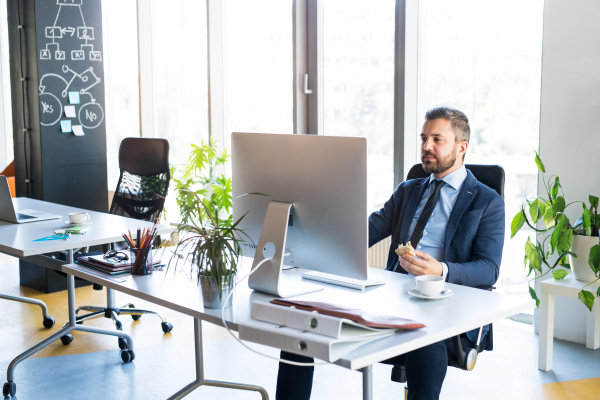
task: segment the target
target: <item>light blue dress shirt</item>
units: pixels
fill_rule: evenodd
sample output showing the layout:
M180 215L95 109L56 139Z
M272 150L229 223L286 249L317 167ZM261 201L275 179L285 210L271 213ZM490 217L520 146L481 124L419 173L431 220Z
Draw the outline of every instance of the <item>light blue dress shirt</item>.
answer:
M438 261L442 263L443 269L443 276L445 280L448 273L448 268L444 260L445 238L447 225L452 211L455 204L462 185L467 176L465 165L440 179L447 183L441 188L440 197L429 220L423 232L423 236L416 249L428 254ZM429 178L428 186L421 200L410 225L408 238L411 237L420 216L430 196L434 193L435 187L432 183L436 179L433 173Z

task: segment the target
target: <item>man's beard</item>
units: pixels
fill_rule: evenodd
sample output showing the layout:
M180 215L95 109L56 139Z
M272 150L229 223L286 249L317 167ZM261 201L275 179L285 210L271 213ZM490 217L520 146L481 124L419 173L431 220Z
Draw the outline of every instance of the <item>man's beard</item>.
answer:
M457 146L455 146L452 152L442 159L440 161L440 158L434 154L427 151L423 153L421 157L422 163L423 168L425 172L430 174L432 173L436 174L445 172L453 166L454 166L457 157L456 154L456 150ZM435 157L436 163L434 164L433 162L424 160L425 156Z

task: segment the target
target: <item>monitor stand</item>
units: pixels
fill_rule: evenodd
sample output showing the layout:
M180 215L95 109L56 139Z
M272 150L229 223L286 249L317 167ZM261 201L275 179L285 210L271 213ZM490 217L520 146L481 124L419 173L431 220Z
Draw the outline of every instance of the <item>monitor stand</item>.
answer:
M258 270L250 275L248 283L251 289L281 297L290 297L322 290L321 286L304 282L300 276L289 277L282 274L282 269L290 211L292 204L284 202L273 200L268 207L256 249L252 269L262 262ZM274 244L274 255L267 261L264 249L268 246L272 249Z

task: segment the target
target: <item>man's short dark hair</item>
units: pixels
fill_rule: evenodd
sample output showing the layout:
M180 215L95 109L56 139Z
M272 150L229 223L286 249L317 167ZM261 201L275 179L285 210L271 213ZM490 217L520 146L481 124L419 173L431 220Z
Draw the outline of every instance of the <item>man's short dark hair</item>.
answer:
M448 107L437 107L426 112L426 121L431 121L439 119L444 119L450 121L452 129L455 135L455 141L458 142L465 141L469 144L470 134L470 130L469 121L466 115L462 112L456 109Z

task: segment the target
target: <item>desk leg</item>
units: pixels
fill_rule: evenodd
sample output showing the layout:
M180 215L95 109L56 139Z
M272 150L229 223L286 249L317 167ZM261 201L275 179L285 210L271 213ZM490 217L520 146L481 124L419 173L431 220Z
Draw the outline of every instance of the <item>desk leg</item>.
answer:
M19 363L47 346L54 341L75 330L93 333L122 337L127 338L128 348L122 352L131 352L133 355L133 341L130 336L120 331L109 330L88 326L76 325L75 288L74 275L67 274L67 286L68 302L69 320L68 325L58 331L46 339L17 356L9 365L7 372L7 381L3 387L3 394L7 397L7 393L14 397L16 390L16 386L14 382L14 370ZM67 257L67 263L73 263L73 250L69 250Z
M195 349L196 380L186 386L170 397L168 400L174 400L181 399L186 396L200 386L209 386L234 389L242 390L255 391L260 393L263 400L268 400L269 398L268 394L265 389L259 386L212 380L204 380L203 355L202 331L201 320L194 318Z
M372 365L367 366L361 369L363 380L363 400L373 400L373 384L372 369Z
M596 302L592 312L586 313L586 347L593 350L600 348L600 303Z
M554 301L555 295L553 294L541 292L540 315L539 340L539 348L538 369L544 371L548 371L552 369L553 345L554 321Z

